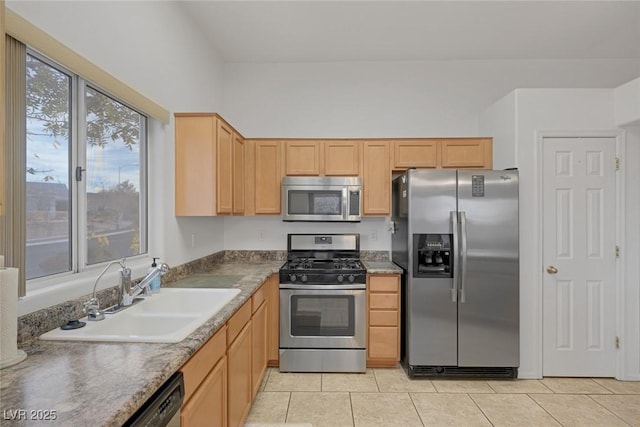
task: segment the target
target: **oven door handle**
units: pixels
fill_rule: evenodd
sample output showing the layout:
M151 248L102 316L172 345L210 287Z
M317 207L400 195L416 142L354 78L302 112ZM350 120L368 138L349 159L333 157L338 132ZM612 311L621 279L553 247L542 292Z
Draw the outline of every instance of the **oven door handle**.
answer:
M295 284L279 284L279 288L282 289L308 290L362 290L366 289L366 284L361 284L327 285L317 285Z

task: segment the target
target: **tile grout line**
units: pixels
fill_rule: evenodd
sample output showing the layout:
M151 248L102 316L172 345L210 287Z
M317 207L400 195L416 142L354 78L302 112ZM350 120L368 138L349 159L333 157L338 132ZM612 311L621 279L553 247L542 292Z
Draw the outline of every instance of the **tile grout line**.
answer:
M539 407L546 413L555 421L560 425L563 426L565 425L559 420L545 408L532 397L531 394L537 394L535 393L527 393L526 395L533 403ZM554 392L554 394L558 394L556 393Z
M350 404L352 419L352 425L355 427L356 427L355 418L355 416L353 408L352 392L349 392L349 396Z
M602 408L606 411L611 414L622 422L627 425L630 425L616 413L611 410L603 405L592 397L591 395L587 394L586 393L587 398L588 398L593 402L595 402L598 406ZM616 396L615 394L612 396Z
M477 402L473 398L470 393L466 393L466 395L473 403L482 414L489 423L491 426L495 426L495 425L489 417L483 410Z
M292 392L290 391L288 392L289 396L287 403L287 410L286 410L284 423L286 423L288 418L288 415L290 408L292 396Z
M539 383L543 385L543 387L544 387L550 391L551 393L556 394L556 392L544 383L544 377L542 377L542 380L537 380Z
M370 368L372 369L372 373L374 377L374 379L376 386L377 392L379 393L381 392L380 387L378 383L377 377L376 373L375 368Z
M411 392L407 392L408 396L409 397L415 410L422 425L426 427L427 424L426 424L416 406L416 404L411 394Z
M600 383L593 378L591 378L595 383L604 388L612 394L614 395L619 394L612 389L611 389L605 385Z

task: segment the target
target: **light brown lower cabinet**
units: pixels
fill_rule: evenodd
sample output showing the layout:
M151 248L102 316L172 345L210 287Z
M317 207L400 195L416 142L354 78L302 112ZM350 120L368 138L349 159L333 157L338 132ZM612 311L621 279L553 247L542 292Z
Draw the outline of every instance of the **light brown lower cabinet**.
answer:
M279 367L279 282L279 278L278 274L272 274L264 286L267 286L268 298L267 297L268 309L267 319L268 325L268 333L267 354L268 366L273 367Z
M259 307L254 311L251 323L252 329L252 397L255 397L261 384L263 376L266 370L267 364L267 311L268 304L266 300L263 300Z
M194 426L227 427L227 403L226 399L227 379L227 359L224 355L218 362L213 369L205 378L200 386L190 398L183 406L181 412L181 427Z
M272 286L278 287L278 274L271 276L254 294L180 369L184 376L185 390L185 397L181 412L181 427L213 426L232 427L243 425L249 412L253 400L262 381L267 365L269 334L269 315Z
M400 359L400 278L399 274L383 275L368 275L367 292L368 322L367 367L391 367L396 366Z
M249 321L240 332L235 339L229 346L227 350L227 372L228 378L227 391L228 413L228 426L233 427L243 425L245 419L249 412L253 396L252 391L251 374L252 370L251 357L252 342L251 339L251 321Z
M228 377L227 396L228 426L241 426L248 413L252 399L251 376L252 367L251 360L252 341L251 332L252 299L250 299L237 310L227 322L227 373Z
M227 362L225 354L226 346L227 326L225 325L204 344L180 369L183 374L185 389L185 396L181 412L181 427L195 427L204 425L219 426L227 427Z

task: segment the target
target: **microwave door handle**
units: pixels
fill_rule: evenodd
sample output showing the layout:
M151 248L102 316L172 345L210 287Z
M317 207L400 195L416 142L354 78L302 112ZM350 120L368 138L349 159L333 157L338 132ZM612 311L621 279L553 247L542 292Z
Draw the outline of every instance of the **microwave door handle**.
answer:
M342 216L344 221L348 221L350 212L349 211L349 192L347 187L342 188Z
M286 220L287 219L289 218L288 194L288 190L289 191L286 187L282 186L281 199L281 206L282 214Z

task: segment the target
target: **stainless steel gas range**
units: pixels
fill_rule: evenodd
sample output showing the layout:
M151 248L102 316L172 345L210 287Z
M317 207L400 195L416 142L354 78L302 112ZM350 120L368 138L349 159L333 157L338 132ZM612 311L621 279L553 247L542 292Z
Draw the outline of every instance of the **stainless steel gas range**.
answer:
M360 262L359 234L288 234L287 262L280 270L280 330L279 369L284 372L366 372L366 270Z

